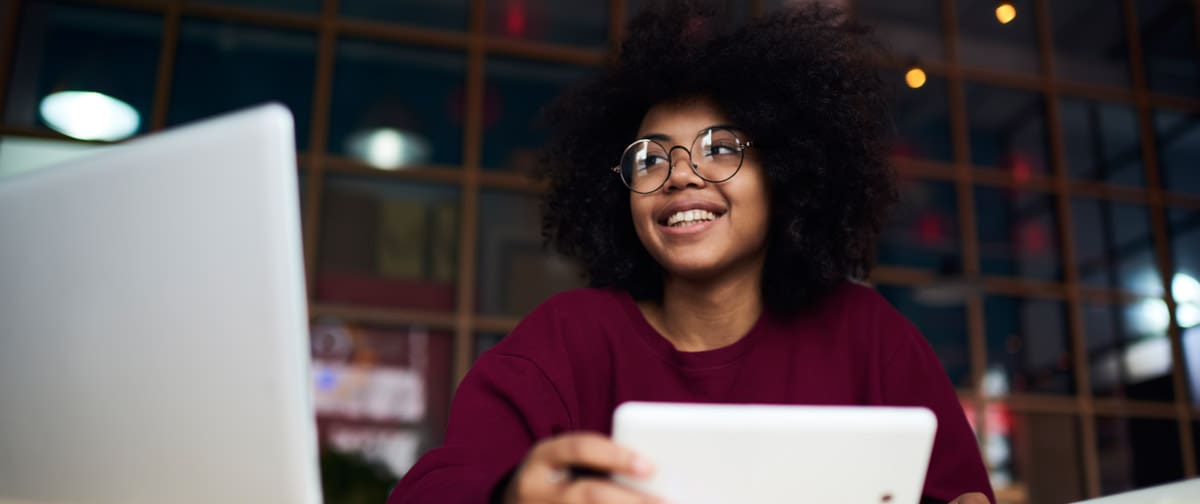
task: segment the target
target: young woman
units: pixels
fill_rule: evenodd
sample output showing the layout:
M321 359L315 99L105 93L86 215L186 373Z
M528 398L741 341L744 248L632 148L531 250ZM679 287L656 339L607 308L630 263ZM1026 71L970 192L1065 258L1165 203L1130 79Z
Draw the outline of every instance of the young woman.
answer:
M994 500L977 445L948 377L920 332L873 290L850 279L865 277L887 207L897 198L893 176L886 165L886 136L891 124L870 38L836 12L816 6L779 11L737 27L702 4L673 2L634 20L620 54L597 79L559 99L547 113L553 134L543 168L550 187L544 202L544 235L560 252L583 263L593 287L557 294L533 311L505 339L479 359L456 393L444 446L427 453L394 489L391 503L658 502L601 478L575 478L574 468L642 476L653 473L652 463L607 439L614 408L630 400L839 405L917 405L933 409L939 424L924 490L927 501L969 504Z

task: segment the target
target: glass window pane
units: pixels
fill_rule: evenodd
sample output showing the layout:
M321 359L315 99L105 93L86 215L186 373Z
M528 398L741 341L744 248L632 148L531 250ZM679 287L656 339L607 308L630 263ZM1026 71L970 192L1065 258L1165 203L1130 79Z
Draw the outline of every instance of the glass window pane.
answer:
M1200 327L1193 326L1183 330L1182 338L1184 357L1186 365L1186 378L1191 395L1191 402L1194 407L1200 407ZM1186 308L1189 312L1189 316L1195 316L1197 302Z
M952 154L950 136L950 125L945 78L928 76L924 85L914 90L905 83L905 71L884 70L881 74L895 98L893 108L894 132L895 136L891 154L895 156L943 161L952 161Z
M1200 301L1200 292L1197 293L1196 280L1200 279L1200 210L1194 209L1168 209L1169 237L1171 242L1172 258L1175 268L1175 279L1172 283L1172 292L1177 302L1184 301Z
M1058 301L1016 298L990 295L985 300L985 315L988 367L985 378L985 387L990 395L1002 395L1009 393L1073 394L1075 390L1070 344L1065 305Z
M1007 487L1025 495L1021 502L1044 503L1074 502L1086 497L1078 420L1074 415L1021 413L1012 412L1002 403L988 404L988 462L994 486L998 489Z
M1193 453L1196 465L1200 468L1200 420L1192 420L1192 427Z
M279 10L308 13L319 13L321 9L322 0L194 0L196 3L200 3L236 7L245 7L269 10Z
M914 57L940 59L944 58L944 44L942 28L941 4L940 0L920 0L900 2L885 0L859 0L854 4L855 14L860 21L873 27L877 36L881 39L893 56L904 58Z
M1057 76L1061 79L1127 87L1129 83L1128 50L1126 42L1125 21L1120 0L1100 0L1086 2L1050 1L1054 45L1054 61Z
M437 184L405 183L371 177L328 175L324 185L315 298L328 302L449 312L454 309L456 297L459 195L458 187Z
M1197 161L1200 157L1200 114L1187 114L1173 111L1159 110L1155 114L1155 141L1159 154L1160 172L1163 186L1166 190L1195 194L1200 194L1200 169L1196 169Z
M998 19L997 1L957 0L960 63L965 66L980 67L1026 73L1039 73L1040 67L1037 40L1034 2L1030 0L1014 0L1010 2L1016 9L1014 18L1006 24Z
M480 196L478 251L478 308L482 313L520 317L525 315L544 300L557 292L585 286L580 269L573 263L542 246L539 201L537 195L485 189Z
M961 262L956 188L953 182L926 180L900 179L900 203L892 210L891 220L885 229L879 247L878 262L882 264L908 266L934 269L943 274L953 274L961 271Z
M306 213L309 203L308 176L309 171L298 166L297 175L298 196L300 208L301 228L302 233L306 233L308 217ZM306 244L310 237L305 234L301 237Z
M175 65L168 118L169 124L177 124L269 101L278 101L287 106L295 117L297 143L301 151L307 147L315 68L316 36L311 33L252 27L238 24L185 19L182 23Z
M1017 276L1043 280L1060 280L1062 273L1061 258L1059 250L1058 216L1055 196L1043 193L988 187L977 187L974 192L981 267L983 274Z
M1097 449L1102 493L1106 495L1178 480L1184 477L1178 423L1174 420L1141 418L1096 417Z
M1095 396L1150 400L1172 401L1174 397L1171 348L1166 333L1169 315L1165 302L1159 298L1148 298L1126 305L1083 304L1084 328L1092 387Z
M1138 18L1138 26L1148 87L1153 91L1179 95L1200 96L1200 62L1197 58L1194 15L1192 4L1189 0L1140 0L1134 3Z
M486 30L489 34L500 37L603 48L608 40L609 3L593 0L487 0Z
M961 296L954 298L939 295L936 289L929 287L910 287L887 285L878 285L877 289L892 305L915 325L930 343L954 385L958 387L968 387L970 383L970 362L967 344L966 311Z
M968 83L966 89L971 161L975 166L1009 171L1017 181L1028 179L1029 175L1047 173L1049 169L1044 100L1040 93Z
M475 334L475 352L474 359L477 360L482 354L490 349L502 340L506 335L505 333L485 332Z
M1060 100L1060 114L1068 173L1075 178L1137 187L1144 186L1144 172L1142 162L1141 141L1136 112L1131 106L1065 97Z
M24 126L52 127L38 110L46 96L59 91L88 91L101 93L129 105L134 113L122 119L116 112L104 117L90 113L79 114L79 105L68 105L66 112L77 112L57 120L54 129L74 137L88 139L116 140L147 131L150 126L162 32L162 18L158 15L107 8L80 7L42 1L23 2L4 122Z
M1182 341L1188 381L1194 405L1200 406L1200 210L1188 210L1172 209L1168 213L1171 247L1175 269L1172 279L1171 291L1177 305L1176 312L1177 322L1183 330Z
M1164 292L1154 256L1154 246L1147 209L1142 205L1076 197L1072 201L1073 237L1075 241L1076 265L1081 283L1092 286L1119 288L1149 296L1161 296Z
M546 131L541 122L541 110L568 86L581 80L590 70L585 68L504 58L492 58L487 62L484 103L483 162L484 169L508 169L528 173L537 161L538 151L546 140Z
M346 493L356 490L384 493L376 502L381 502L396 478L384 478L383 488L379 488L367 464L384 467L395 476L403 475L424 452L441 444L448 415L451 392L452 334L447 331L433 331L420 327L389 327L360 324L333 318L321 318L311 325L312 374L318 430L323 452L333 451L358 455L358 462L353 458L322 458L322 472L325 479L355 477L355 485L326 485L326 502L366 502L362 495Z
M359 40L343 40L338 43L329 131L329 151L353 157L380 168L391 169L413 164L461 165L465 103L464 99L466 58L462 53Z
M433 2L426 0L340 0L339 5L342 16L362 18L377 21L385 21L460 31L467 30L469 0L440 0Z

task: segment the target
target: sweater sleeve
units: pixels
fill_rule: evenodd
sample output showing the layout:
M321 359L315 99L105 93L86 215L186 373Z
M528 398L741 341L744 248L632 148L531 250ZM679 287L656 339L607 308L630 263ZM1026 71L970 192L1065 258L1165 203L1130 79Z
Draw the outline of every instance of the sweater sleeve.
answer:
M923 492L925 499L921 502L946 502L965 493L983 492L991 502L996 502L974 433L967 422L962 406L948 377L928 342L913 325L897 313L896 317L902 319L900 323L888 325L899 330L892 356L888 356L883 386L886 403L899 406L922 406L931 409L937 418L938 425Z
M424 455L394 488L388 500L388 504L429 503L486 503L498 483L522 460L533 443L565 429L569 422L561 397L543 371L532 361L524 357L492 351L486 353L476 362L457 390L452 406L444 445Z

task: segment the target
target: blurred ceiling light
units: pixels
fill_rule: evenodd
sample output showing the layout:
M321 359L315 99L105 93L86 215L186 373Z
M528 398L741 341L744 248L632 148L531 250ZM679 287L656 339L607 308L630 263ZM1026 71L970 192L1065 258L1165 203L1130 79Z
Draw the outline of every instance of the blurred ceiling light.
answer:
M908 86L913 89L921 88L926 83L927 79L925 71L918 66L913 65L905 74L905 81Z
M1127 347L1114 349L1095 357L1090 367L1092 371L1093 385L1104 387L1112 386L1120 380L1133 384L1171 374L1171 352L1170 339L1160 336L1130 342Z
M140 115L132 106L118 99L101 93L89 91L59 91L46 96L40 104L40 113L43 120L54 130L73 138L85 140L118 141L134 135L140 126Z
M346 150L354 157L376 168L387 170L395 170L411 165L427 163L431 153L431 146L424 137L414 132L392 128L379 128L355 132L346 140Z
M1177 303L1192 302L1200 302L1200 283L1193 277L1185 273L1178 273L1173 277L1172 284L1172 294Z
M913 294L916 301L927 306L936 307L955 307L965 305L970 296L980 290L982 286L981 282L969 279L960 275L940 278L925 285L915 288Z
M1127 289L1142 295L1157 297L1163 295L1162 284L1162 279L1156 269L1147 267L1138 270L1130 275L1124 287Z
M1170 313L1165 302L1158 298L1148 298L1129 308L1128 317L1131 328L1139 334L1143 335L1150 334L1160 334L1168 328L1170 321Z
M1189 302L1177 305L1176 316L1177 322L1182 329L1188 329L1200 325L1200 304Z
M1009 391L1009 381L1007 373L1003 366L992 364L985 372L982 382L982 387L986 396L991 397L997 397L1007 395Z
M1135 342L1126 349L1122 357L1125 375L1131 383L1136 383L1170 374L1172 361L1170 341L1167 337L1158 337Z
M1176 320L1180 327L1186 329L1200 325L1200 283L1197 279L1186 273L1177 273L1173 278L1171 291L1176 303Z
M1007 1L1000 1L995 10L995 14L998 21L1002 24L1008 24L1015 18L1017 13L1015 8L1011 2Z
M961 264L956 258L948 257L940 261L935 278L929 283L915 287L913 291L913 298L916 302L933 307L957 307L964 306L971 295L981 292L982 283L977 276L969 277L961 273Z

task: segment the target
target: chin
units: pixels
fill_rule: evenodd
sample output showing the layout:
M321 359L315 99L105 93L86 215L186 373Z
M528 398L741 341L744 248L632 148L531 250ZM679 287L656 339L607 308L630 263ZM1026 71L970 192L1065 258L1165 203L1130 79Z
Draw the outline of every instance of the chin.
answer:
M711 278L716 276L728 266L721 261L714 258L681 258L672 260L660 261L664 269L668 275L673 277L692 280L702 280Z

